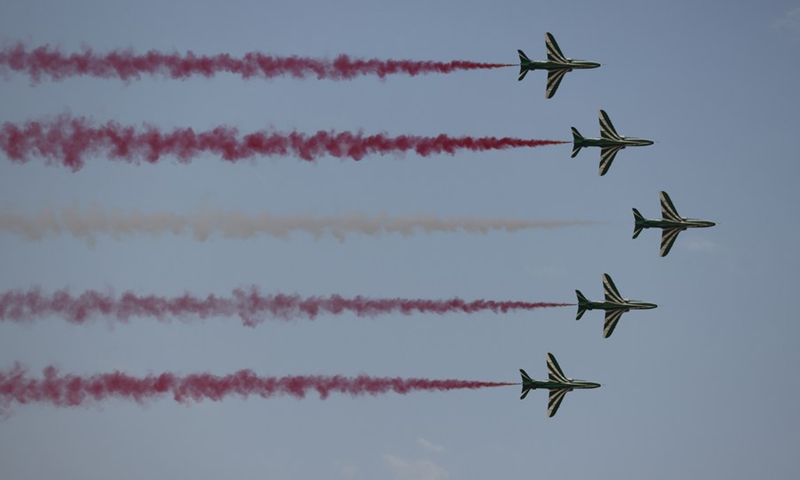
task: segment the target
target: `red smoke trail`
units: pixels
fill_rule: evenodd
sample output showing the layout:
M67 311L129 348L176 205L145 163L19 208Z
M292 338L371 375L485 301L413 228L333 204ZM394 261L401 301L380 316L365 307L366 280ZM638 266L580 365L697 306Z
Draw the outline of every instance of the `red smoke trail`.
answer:
M304 398L309 391L316 391L321 399L325 399L332 393L341 393L355 396L384 394L391 391L402 395L415 391L440 391L487 388L514 385L515 383L454 380L436 380L420 378L403 378L373 377L362 375L356 377L332 376L299 376L267 377L259 376L250 370L240 370L232 374L220 376L204 373L183 376L169 372L141 377L132 376L118 371L87 376L68 374L62 376L54 366L49 366L43 370L43 379L27 377L25 368L16 363L11 371L0 371L0 413L7 409L13 401L21 404L34 403L48 403L61 407L82 405L90 401L102 401L108 399L126 399L141 403L170 394L179 403L205 400L220 401L227 397L236 395L245 398L255 395L265 398L282 395Z
M63 316L69 323L82 324L94 316L103 315L127 323L131 317L153 316L162 321L168 321L167 316L184 317L197 314L200 318L238 315L245 326L253 327L269 318L287 321L298 318L314 319L321 314L339 315L347 313L360 317L373 317L391 313L407 315L418 313L444 314L449 313L465 313L469 314L482 312L507 313L512 311L567 306L573 304L535 302L478 300L466 301L456 298L437 300L390 298L366 298L361 296L346 298L336 295L325 297L302 297L298 295L274 294L262 295L255 286L248 289L234 289L231 297L219 297L211 294L204 298L186 294L173 298L150 295L141 296L131 292L125 292L121 296L89 290L75 297L65 290L58 291L51 295L44 295L36 287L26 291L7 291L0 294L0 321L11 321L17 323L30 322L33 318L49 315Z
M180 163L190 163L193 158L204 153L214 153L230 163L259 156L282 156L295 155L308 162L326 155L338 158L351 158L357 161L370 154L398 154L412 151L423 157L443 153L453 154L459 150L481 151L514 148L527 148L566 143L562 141L487 137L453 137L443 134L433 137L405 135L391 137L385 134L366 135L362 133L321 131L311 135L295 132L288 133L263 131L242 135L234 128L221 126L209 131L196 133L191 128L177 129L166 132L154 126L146 126L142 129L111 122L96 127L87 118L62 115L53 120L29 121L21 125L5 122L0 129L0 148L13 162L26 163L31 155L44 157L54 163L60 163L76 172L84 165L84 156L98 154L130 163L148 162L156 164L163 156L174 155Z
M104 54L96 54L90 49L67 55L47 45L28 50L21 42L13 46L0 50L0 67L5 66L13 71L27 73L34 83L40 82L42 76L47 76L55 80L76 76L90 76L107 79L118 78L127 81L140 79L142 75L160 75L175 79L183 79L197 75L212 77L219 73L232 73L246 79L254 77L269 78L284 76L299 78L315 77L319 79L350 80L356 77L370 75L384 78L390 75L403 74L413 76L432 73L446 74L457 71L493 69L514 66L518 64L485 63L466 61L454 61L446 62L401 60L355 59L345 55L338 55L334 60L318 59L297 56L283 57L251 52L238 59L226 54L198 56L189 51L184 55L175 53L169 54L152 50L144 54L117 50Z

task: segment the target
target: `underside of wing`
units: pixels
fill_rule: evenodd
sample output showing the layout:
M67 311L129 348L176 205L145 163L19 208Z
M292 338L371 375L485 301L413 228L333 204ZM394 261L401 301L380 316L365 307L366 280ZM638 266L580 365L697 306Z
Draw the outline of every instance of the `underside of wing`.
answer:
M548 60L553 61L564 63L568 63L567 62L566 58L561 51L553 35L548 32L545 35L547 55Z
M670 198L666 192L662 191L660 193L660 199L662 211L662 218L666 220L678 222L682 221L682 220Z
M604 326L603 337L608 339L612 334L617 325L617 323L623 314L629 310L623 309L619 309L617 310L610 310L606 311Z
M556 92L563 78L567 71L568 70L561 69L557 70L549 70L547 78L547 83L546 98L551 98Z
M660 256L664 257L668 254L676 240L680 232L685 229L679 228L663 228L662 235L660 251Z
M601 155L599 167L599 175L602 176L606 174L610 167L617 153L625 147L619 146L613 146L609 147L603 147L601 150Z
M599 110L599 118L601 138L607 139L618 140L622 139L615 129L608 115L604 110Z
M606 301L617 303L624 303L625 301L619 292L612 279L608 274L603 274L602 278L603 282L604 292Z
M569 383L561 368L555 358L551 353L547 353L547 361L549 378L550 380L562 383Z
M548 417L553 417L556 413L564 398L569 389L554 389L550 391L548 405Z

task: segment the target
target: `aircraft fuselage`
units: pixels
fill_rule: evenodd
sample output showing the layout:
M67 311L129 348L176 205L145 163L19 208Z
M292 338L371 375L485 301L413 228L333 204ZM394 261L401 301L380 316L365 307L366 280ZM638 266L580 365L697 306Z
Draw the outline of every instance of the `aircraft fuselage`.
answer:
M526 381L523 383L523 387L528 387L532 389L565 389L569 390L578 389L588 389L597 388L602 386L598 383L579 380L574 380L569 383L565 383L549 380L545 381L533 380L531 381Z
M624 303L605 301L598 302L590 301L581 304L582 307L587 310L599 309L604 310L626 310L649 309L657 308L656 304L634 300L630 300Z
M604 148L607 147L620 147L624 148L630 146L645 146L652 145L654 142L648 139L631 137L628 137L620 139L598 138L584 138L576 139L574 142L575 147L588 147L592 146Z
M643 221L637 221L635 226L642 228L702 228L711 227L717 225L713 222L704 220L689 218L682 218L681 222L663 219L646 219Z
M573 61L566 63L548 60L546 61L538 61L522 62L521 66L528 70L565 70L570 71L574 69L590 69L599 67L600 63L585 61Z

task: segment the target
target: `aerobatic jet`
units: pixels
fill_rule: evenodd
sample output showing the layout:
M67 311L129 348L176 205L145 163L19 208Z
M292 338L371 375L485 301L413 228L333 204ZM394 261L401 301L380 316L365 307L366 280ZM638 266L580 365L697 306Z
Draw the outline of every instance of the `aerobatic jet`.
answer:
M704 220L682 217L679 215L670 198L665 191L660 191L660 198L662 213L662 220L645 219L636 208L632 209L634 214L635 224L633 236L634 240L639 235L644 228L662 228L662 237L660 251L660 256L663 257L667 255L675 242L680 232L690 228L703 228L715 226L714 222Z
M629 146L646 146L651 145L655 142L643 138L627 137L617 133L607 114L604 110L599 110L599 118L601 138L584 138L575 127L571 127L574 144L572 154L572 158L576 157L582 147L596 146L601 148L601 155L599 167L599 175L602 176L608 171L616 155L619 151Z
M548 74L546 94L546 98L551 98L555 93L565 74L575 69L588 69L600 67L600 64L595 62L583 61L565 57L561 51L552 34L548 32L545 35L545 39L547 54L547 61L532 61L526 56L522 50L518 50L520 61L520 71L518 79L521 81L530 70L548 70Z
M530 390L539 389L549 389L548 417L553 417L557 411L566 394L574 389L590 389L600 387L599 383L590 382L566 377L557 362L555 358L551 353L547 353L547 361L549 376L547 381L540 381L532 379L522 368L520 371L522 382L522 391L519 399L524 399Z
M622 314L630 310L647 309L653 309L657 307L656 304L635 300L625 299L621 296L609 275L604 273L602 277L604 286L605 300L601 302L597 302L589 301L578 289L576 292L578 303L578 308L576 319L577 321L582 317L586 310L601 309L606 311L603 335L604 339L610 337L614 330Z

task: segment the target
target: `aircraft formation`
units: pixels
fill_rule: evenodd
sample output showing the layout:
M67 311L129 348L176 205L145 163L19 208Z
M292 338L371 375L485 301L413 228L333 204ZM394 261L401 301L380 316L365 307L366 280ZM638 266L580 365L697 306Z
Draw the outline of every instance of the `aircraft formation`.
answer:
M547 415L551 417L555 415L568 392L580 389L592 389L600 387L599 383L575 379L565 376L553 353L547 352L546 357L548 372L548 380L535 380L520 368L521 383L472 382L430 383L427 379L414 384L415 380L393 384L401 380L372 379L371 389L363 390L370 393L394 390L406 391L410 388L433 388L437 389L476 388L491 386L522 385L520 399L524 399L534 389L549 389ZM596 147L600 148L599 177L607 174L618 153L628 147L649 146L655 142L646 138L628 137L618 133L606 111L601 108L598 113L600 132L599 138L584 137L577 128L571 127L573 141L572 158L576 157L582 148ZM600 63L569 58L564 55L552 34L548 32L545 36L547 60L531 60L519 49L519 81L525 78L530 71L547 70L546 98L551 99L555 95L566 74L574 70L594 69L600 67ZM602 277L604 296L602 301L591 301L576 289L577 309L576 320L580 320L588 310L604 310L603 338L611 337L624 313L634 310L645 310L657 308L655 303L623 298L610 275L603 272ZM633 239L637 238L644 229L655 228L663 229L659 255L663 257L667 256L682 231L692 228L705 228L715 226L714 222L680 216L666 191L660 191L662 219L647 219L633 207L634 223ZM304 160L311 161L318 155L326 154L340 157L342 151L359 152L349 154L357 160L370 153L385 153L380 146L392 143L393 139L342 135L343 140L337 136L324 138L324 142L317 136L310 139L294 133L292 145L307 141L310 143L296 152ZM272 302L283 307L274 309L288 319L295 310L316 312L321 310L375 313L379 308L369 303L369 298L344 299L340 297L326 299L270 298L257 303L262 305ZM223 138L223 145L211 151L228 149L228 160L236 160L257 154L263 155L289 149L282 146L284 138L277 135L270 137L261 132L248 136L247 148L235 149L230 146L236 143L236 138ZM130 140L135 136L127 129L124 137L117 131L119 126L113 123L97 129L83 128L79 118L66 123L78 124L85 137L83 142L70 142L72 155L64 162L75 170L81 167L80 148L92 150L89 138L115 138L117 150L130 153L130 148L118 148L123 138ZM201 151L200 147L191 143L198 136L192 131L177 130L163 137L172 140L160 142L137 141L129 146L135 150L145 144L151 149L146 151L151 162L162 154L176 154L169 147L179 144L184 161L188 159L190 152ZM496 308L497 304L481 307L463 304L459 299L442 303L427 301L405 301L401 299L377 301L384 311L390 312L401 308L440 313L456 309ZM422 155L429 151L453 151L463 139L446 138L440 136L433 139L425 137L404 137L401 143L405 147L391 147L402 151L413 150ZM348 59L340 60L331 64L318 61L308 61L317 67L319 78L351 78L357 74L376 73L359 63L349 63ZM321 393L329 391L354 391L348 382L341 384L341 379L337 377L330 379L302 377L309 389L314 388ZM234 292L233 299L215 299L220 304L216 306L200 301L194 305L203 305L207 312L216 315L222 312L237 311L231 306L238 297L256 298L257 292L238 295ZM303 67L292 64L298 59L283 59L288 65L261 73L268 78L278 75L284 69L289 69L297 76L305 75ZM527 140L505 139L525 147L551 144L570 143L556 140ZM235 70L246 77L252 73L247 64L248 59L237 60ZM219 63L216 68L221 71L232 68L228 56L210 60ZM151 313L167 303L150 298L157 305L152 308L145 305L146 301L139 302L140 308ZM467 68L495 68L516 66L505 64L471 64ZM99 294L88 295L98 301L107 312L113 301L101 298ZM160 68L174 60L171 56L161 57L155 54L151 60L159 62ZM256 323L247 312L238 311L245 325L252 326ZM568 304L524 303L525 308L572 305ZM81 315L69 321L80 324L84 319L87 308L84 303ZM455 67L437 63L431 67L435 70L448 71ZM123 70L112 68L100 76L122 75ZM410 62L400 62L413 72L420 66ZM21 152L25 143L18 143L12 151ZM323 151L319 145L324 145L333 144L331 151ZM369 231L377 229L374 222L362 229ZM312 231L319 231L321 227L312 225L306 228ZM66 297L59 294L59 304L64 305ZM172 77L181 78L181 72L171 72ZM157 144L165 150L156 151L152 144ZM37 124L33 130L41 134L41 126ZM498 144L490 148L507 148L505 144ZM263 384L270 385L274 383L272 379L266 379ZM350 217L347 223L352 226L356 221ZM64 135L44 135L58 139ZM102 66L106 60L94 59ZM379 69L378 76L389 74ZM127 295L128 302L136 299L131 295ZM198 137L207 138L212 137L201 133ZM397 222L407 226L408 220ZM120 56L112 55L108 61L112 60ZM178 219L182 225L188 221ZM336 221L329 221L327 225L333 225ZM261 150L255 149L254 145L261 146ZM38 147L41 142L31 142ZM355 384L364 379L354 379ZM440 145L435 141L447 141ZM35 292L24 297L29 299ZM164 392L152 391L153 395ZM188 294L181 299L186 302ZM16 161L25 161L22 156ZM278 231L286 232L282 226ZM18 133L14 138L24 136ZM5 295L7 301L12 295ZM471 139L467 144L475 144ZM299 305L309 307L304 310ZM380 228L391 229L385 225ZM47 138L38 138L43 142ZM141 217L137 221L141 226ZM194 145L191 150L187 145ZM130 307L123 311L130 312ZM427 229L433 228L428 224Z
M573 139L572 158L576 157L583 147L600 147L599 175L604 176L608 171L618 152L630 146L648 146L653 144L653 140L625 136L618 134L607 113L602 108L599 112L600 138L585 138L575 127L571 128ZM545 98L553 98L565 74L575 69L590 69L600 67L599 63L572 59L564 56L553 35L547 31L545 38L547 61L532 61L519 49L520 71L518 80L522 80L530 70L548 70ZM576 289L578 305L576 320L580 320L586 311L597 309L605 311L603 339L611 336L623 314L631 310L644 310L658 308L655 303L623 298L609 275L604 272L602 276L604 295L604 301L591 301ZM669 253L680 232L690 228L704 228L714 226L714 222L680 216L667 193L661 190L660 195L663 219L646 219L634 208L634 240L645 228L662 228L660 256L664 257ZM549 397L547 413L548 417L554 416L567 393L576 389L590 389L600 387L599 383L573 379L565 376L553 354L547 352L548 380L538 381L531 378L524 370L520 369L522 391L519 399L524 399L532 389L549 389Z

